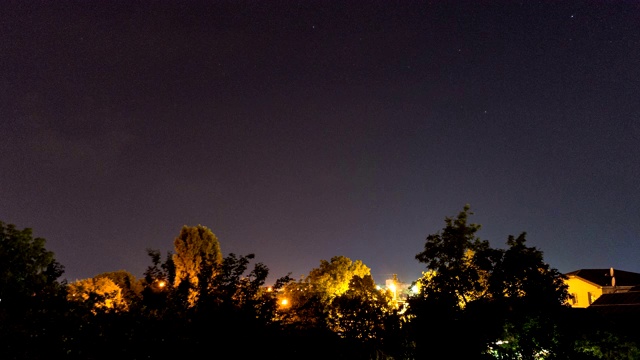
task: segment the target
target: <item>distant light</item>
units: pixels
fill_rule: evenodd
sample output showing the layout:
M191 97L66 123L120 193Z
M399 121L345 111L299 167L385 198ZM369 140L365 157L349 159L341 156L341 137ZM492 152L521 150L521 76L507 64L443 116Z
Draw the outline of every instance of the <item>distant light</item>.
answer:
M376 285L376 289L378 290L382 290L381 289L380 285Z
M273 290L271 286L270 285L267 289L268 292L272 292Z
M288 300L286 299L282 299L281 301L281 305L284 306L288 305Z
M158 287L160 288L164 288L166 284L165 281L159 281L158 283Z
M417 285L413 285L411 290L413 290L411 291L415 294L418 294L419 292L419 287Z

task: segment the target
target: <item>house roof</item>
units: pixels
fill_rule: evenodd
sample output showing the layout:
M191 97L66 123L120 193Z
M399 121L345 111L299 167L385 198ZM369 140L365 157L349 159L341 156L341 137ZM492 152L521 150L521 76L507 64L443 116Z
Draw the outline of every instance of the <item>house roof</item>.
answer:
M631 291L625 292L604 294L597 298L589 308L602 314L611 315L627 315L640 316L640 291Z
M604 294L599 297L586 309L588 314L590 313L596 316L597 323L602 325L611 326L615 329L624 329L624 332L635 337L640 336L640 327L637 326L640 321L640 292L635 291L623 292ZM594 319L592 316L588 318Z
M576 276L600 286L611 286L612 284L610 272L610 269L582 269L564 274L568 276ZM633 286L640 285L640 273L637 273L614 269L615 285L618 286Z
M636 306L640 307L640 291L630 291L628 292L624 292L603 294L595 300L591 306L602 306L623 305Z

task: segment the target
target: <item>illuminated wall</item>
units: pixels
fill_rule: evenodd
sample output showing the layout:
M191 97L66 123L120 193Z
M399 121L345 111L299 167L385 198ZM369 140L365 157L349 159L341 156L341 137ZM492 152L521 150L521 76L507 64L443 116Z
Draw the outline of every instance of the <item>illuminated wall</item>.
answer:
M573 276L569 276L565 282L568 286L568 292L573 298L569 298L569 303L572 307L585 308L595 301L603 292L602 287L578 277Z

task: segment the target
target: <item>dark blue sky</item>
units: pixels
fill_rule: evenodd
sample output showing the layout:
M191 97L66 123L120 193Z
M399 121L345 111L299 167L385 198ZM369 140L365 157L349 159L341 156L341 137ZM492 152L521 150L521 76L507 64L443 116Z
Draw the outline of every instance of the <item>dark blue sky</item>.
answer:
M269 267L271 281L288 273L297 278L337 254L364 261L378 283L395 273L404 282L414 281L425 268L413 257L423 249L426 236L443 228L445 216L455 216L468 202L475 214L470 220L483 225L479 236L502 248L508 236L527 231L529 244L543 250L546 261L563 272L584 268L616 268L640 273L640 8L637 2L574 1L570 2L258 1L204 2L130 1L5 1L0 4L0 221L33 228L66 268L65 279L74 280L124 268L139 277L150 263L145 248L169 251L182 225L206 225L218 236L224 253L249 254Z

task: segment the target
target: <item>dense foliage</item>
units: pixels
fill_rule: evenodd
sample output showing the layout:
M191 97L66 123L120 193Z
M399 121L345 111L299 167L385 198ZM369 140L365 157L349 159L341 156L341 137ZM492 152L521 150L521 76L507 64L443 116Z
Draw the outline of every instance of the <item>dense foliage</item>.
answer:
M481 226L469 222L470 208L466 205L456 218L445 218L445 228L427 237L424 248L415 258L426 266L423 276L414 283L419 291L405 302L399 301L394 292L378 288L366 264L339 255L323 261L298 281L284 275L271 286L264 284L270 271L251 254L240 256L232 253L223 258L217 237L206 226L183 227L174 242L174 251L163 256L158 250L148 250L150 264L141 280L124 270L105 273L69 284L57 281L64 269L45 248L45 239L34 238L30 229L19 230L0 221L0 359L33 359L56 358L79 359L166 359L200 357L204 354L237 358L277 357L283 359L315 358L350 359L429 359L433 358L502 359L639 359L638 333L621 332L616 325L589 312L570 308L566 305L567 293L563 275L543 261L543 252L526 244L526 234L508 237L505 249L494 248L476 235Z

